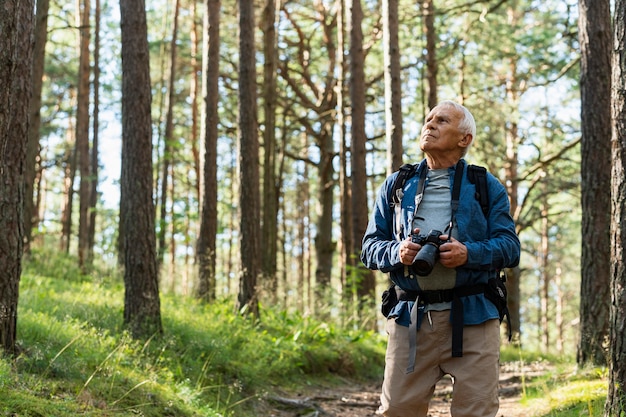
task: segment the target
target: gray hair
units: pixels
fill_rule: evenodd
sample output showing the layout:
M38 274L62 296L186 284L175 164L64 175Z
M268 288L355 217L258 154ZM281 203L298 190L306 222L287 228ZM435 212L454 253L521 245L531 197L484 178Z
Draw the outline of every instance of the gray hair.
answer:
M469 110L464 106L448 99L439 103L438 102L438 106L446 105L451 106L463 113L463 117L459 123L459 129L465 134L471 134L474 140L476 136L476 125L475 120L473 116Z

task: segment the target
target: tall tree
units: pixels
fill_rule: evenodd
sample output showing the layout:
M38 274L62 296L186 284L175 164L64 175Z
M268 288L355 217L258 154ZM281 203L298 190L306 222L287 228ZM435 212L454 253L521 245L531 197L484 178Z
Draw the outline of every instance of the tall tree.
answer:
M348 284L348 267L353 251L353 247L350 180L348 166L348 155L349 151L347 142L346 115L346 85L345 78L347 72L345 54L346 49L345 30L346 25L344 0L337 0L337 89L337 118L339 150L339 175L341 244L341 279L345 309L354 305L351 301L352 293Z
M293 13L290 8L283 8L286 19L293 26L294 37L285 36L282 41L296 50L289 48L281 55L285 57L280 63L279 73L295 94L295 100L312 115L307 117L296 116L301 129L313 139L319 153L313 159L307 149L308 143L304 142L301 147L300 155L295 157L317 166L317 208L315 250L317 264L315 270L316 288L316 298L322 303L327 301L329 293L334 290L330 287L332 270L334 265L335 241L333 237L334 196L335 184L334 171L335 145L333 140L336 123L336 101L337 97L335 75L336 49L335 36L336 21L330 14L331 6L319 0L314 2L315 14L304 22L297 19L298 13ZM312 43L310 37L320 42L318 46ZM288 103L287 107L289 114L294 112ZM323 77L316 76L321 72Z
M89 131L90 76L91 72L90 65L90 40L91 36L90 19L91 13L90 0L83 0L78 3L79 8L78 12L80 25L79 30L79 49L80 53L79 60L76 129L76 145L80 175L79 198L78 262L80 267L85 269L88 256L89 245L88 241L89 233L89 209L91 202L91 183Z
M582 135L581 146L582 240L580 306L580 334L577 356L579 366L588 363L599 365L606 365L606 345L609 333L610 277L610 231L611 155L610 141L612 126L605 120L611 109L611 21L609 0L579 0L579 40L581 51L581 68L580 81L581 103L581 127Z
M610 316L610 334L609 389L604 413L605 417L622 416L626 413L626 325L626 256L626 91L626 0L616 0L614 11L614 24L612 70L612 118L613 122L612 139L613 156L612 160L611 207L611 288L612 302Z
M33 229L37 223L34 200L35 194L35 184L37 168L37 160L40 150L40 136L42 92L45 57L45 49L47 41L49 5L49 0L37 0L33 60L32 79L32 94L30 102L27 152L24 170L24 233L26 245L25 250L28 251L32 237Z
M277 36L276 29L277 5L281 4L279 0L266 0L264 5L262 22L263 28L263 51L264 55L263 78L263 103L264 125L263 135L264 153L263 178L263 210L262 235L264 240L263 249L263 258L262 267L264 279L271 297L277 298L277 275L278 211L278 194L276 164L276 125L277 87L276 73L277 67Z
M205 77L203 92L205 103L205 114L203 188L201 221L197 252L199 271L199 280L197 290L198 297L207 301L215 300L216 292L215 286L216 254L217 214L217 154L219 83L220 27L221 0L206 0L207 11L204 18L204 50L203 65Z
M156 252L155 219L155 210L152 193L153 189L151 102L149 59L145 5L144 0L120 0L122 47L122 160L120 206L120 215L124 232L124 279L125 287L124 322L130 329L133 337L142 338L162 331Z
M402 88L400 64L400 47L398 37L398 0L383 0L382 8L383 14L383 37L384 59L385 97L386 136L387 148L387 174L390 174L401 166L403 161L403 147L402 140L403 136L402 115Z
M77 156L74 124L73 121L73 115L70 115L66 132L66 136L64 154L62 162L64 174L63 185L63 202L61 218L61 223L62 227L60 243L60 249L66 253L69 253L72 233L73 218L74 186L76 176ZM71 94L71 106L76 106L76 88L72 88Z
M93 260L95 240L96 210L98 199L99 167L99 125L100 103L100 37L101 11L100 0L95 0L94 21L94 51L93 74L93 115L91 156L90 167L91 171L90 184L89 218L88 243L88 265L92 264Z
M191 51L191 65L192 73L190 81L190 87L189 98L191 102L191 143L192 147L193 165L192 169L195 175L196 180L195 185L195 197L197 201L201 201L202 189L202 172L200 152L199 127L203 125L200 119L200 109L198 97L202 94L201 89L200 76L205 73L202 67L202 60L198 60L202 39L198 35L198 4L194 0L190 5L190 12L192 20L192 26L190 34Z
M349 15L348 31L350 35L350 51L349 58L350 80L351 130L351 197L353 245L353 262L356 267L361 247L361 241L366 229L368 221L366 160L365 105L365 96L366 92L364 68L365 56L363 46L363 36L362 27L363 13L361 0L348 0L348 17ZM357 292L361 308L360 313L366 314L371 308L370 302L374 300L375 282L374 273L363 268L354 268Z
M158 264L162 267L166 246L166 241L167 215L169 183L170 177L172 177L172 189L174 185L173 172L172 166L174 162L174 126L173 111L175 100L175 93L177 58L177 45L180 4L180 0L175 0L172 33L170 45L170 64L168 82L168 94L165 129L164 136L164 148L162 162L161 189L160 196L160 210L158 238ZM174 198L174 194L172 190L171 197L173 206ZM172 225L174 221L172 217Z
M254 0L239 0L239 127L238 131L239 141L239 164L240 182L239 199L241 210L240 254L242 271L238 300L240 312L246 307L248 312L254 315L258 315L258 305L257 282L260 266L260 207L259 176L259 144L257 126L255 37Z
M31 73L33 52L34 4L33 0L5 0L0 8L0 147L1 151L0 156L0 200L0 231L0 309L0 354L4 353L12 355L16 353L17 318L20 279L22 266L23 237L23 167L25 162L28 130L28 113L31 90Z
M424 58L426 62L426 80L428 85L427 96L427 108L432 109L437 105L438 99L438 81L437 76L438 72L437 49L437 35L435 25L435 6L433 0L421 0L421 4L423 16L423 28L426 39L426 48L424 52Z
M541 346L542 352L548 352L551 344L550 336L549 315L550 288L552 284L550 257L550 229L551 225L548 213L549 208L548 204L548 194L545 190L547 188L544 182L540 186L544 191L541 194L541 200L540 204L541 210L541 220L540 235L541 239L539 256L541 273L539 294L540 304L540 323L538 323L538 327L540 334Z

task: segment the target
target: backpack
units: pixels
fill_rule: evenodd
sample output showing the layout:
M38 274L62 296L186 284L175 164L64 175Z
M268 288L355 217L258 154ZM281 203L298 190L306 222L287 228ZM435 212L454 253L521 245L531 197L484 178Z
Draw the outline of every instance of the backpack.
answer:
M508 339L510 343L512 336L512 332L510 314L507 302L506 275L504 271L497 271L496 277L489 279L484 291L485 297L496 306L498 310L500 322L507 318ZM489 201L487 179L487 171L485 167L469 164L467 174L468 180L477 187L475 197L481 206L482 212L486 218L489 210ZM407 180L416 174L417 170L418 164L404 164L400 168L393 184L391 192L392 197L390 205L393 207L400 207L403 195L404 186ZM392 286L383 293L383 306L384 310L389 311L397 300L393 300L394 294L388 293L395 293Z
M469 164L467 173L468 179L471 183L476 185L477 190L476 194L476 198L479 202L484 215L486 218L489 208L489 203L486 168L478 165ZM403 195L404 186L407 180L416 174L417 170L418 164L404 164L399 169L398 174L395 179L391 190L392 198L391 206L394 206L401 203Z

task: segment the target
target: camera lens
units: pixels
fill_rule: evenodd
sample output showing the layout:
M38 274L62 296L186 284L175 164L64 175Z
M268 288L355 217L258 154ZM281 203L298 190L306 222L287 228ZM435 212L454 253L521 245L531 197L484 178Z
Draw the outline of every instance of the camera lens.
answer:
M426 243L420 250L416 256L413 263L412 268L416 274L421 276L425 276L429 275L432 271L438 255L439 247L431 243Z

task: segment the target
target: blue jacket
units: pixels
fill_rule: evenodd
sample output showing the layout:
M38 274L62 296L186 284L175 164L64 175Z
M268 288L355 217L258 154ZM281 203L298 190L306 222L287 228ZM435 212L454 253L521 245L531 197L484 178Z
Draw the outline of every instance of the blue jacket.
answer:
M504 186L491 174L487 172L487 179L489 199L489 211L485 217L479 202L475 197L477 188L467 179L467 164L464 163L459 205L455 219L458 230L458 240L467 247L468 258L466 264L456 268L456 287L486 283L491 278L496 276L498 270L517 266L520 258L520 244L510 212L509 200ZM406 267L400 262L399 253L400 241L395 239L395 212L391 203L391 191L395 177L399 174L395 173L386 178L380 190L362 242L361 260L367 268L389 273L392 281L404 290L414 291L419 290L417 280L408 276ZM466 325L479 324L491 319L500 318L496 307L481 294L463 297L464 321ZM415 175L406 181L401 206L401 240L405 239L410 228L409 220L415 208L415 198L421 170L428 168L425 159L419 166ZM412 301L400 301L388 316L395 317L398 324L409 326ZM449 168L451 191L456 165Z

